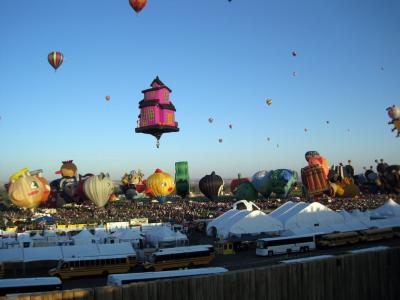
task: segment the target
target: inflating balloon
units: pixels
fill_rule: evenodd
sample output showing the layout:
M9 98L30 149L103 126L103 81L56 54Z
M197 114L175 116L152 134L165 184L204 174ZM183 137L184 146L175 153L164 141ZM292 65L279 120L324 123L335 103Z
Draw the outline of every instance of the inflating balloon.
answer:
M222 178L213 171L210 175L207 175L200 179L199 184L199 188L202 193L210 200L215 202L222 191L224 182Z
M156 169L154 173L147 179L147 188L146 193L150 194L157 198L159 200L164 200L166 196L170 194L174 191L175 187L174 179L173 178L170 174L166 173L159 169Z
M397 130L397 137L400 137L400 107L398 107L395 105L391 106L393 107L389 107L386 109L391 120L388 124L392 124L393 125L392 132L396 130Z
M84 192L87 197L99 207L104 207L107 203L114 190L114 185L108 174L101 173L100 175L92 176L87 179L84 183Z
M147 2L147 0L129 0L129 2L131 6L135 11L137 13L139 13L145 6Z
M187 161L183 161L181 162L176 162L175 165L175 174L176 194L179 195L183 200L189 194L190 190L189 174L188 169L188 163Z
M24 168L10 177L10 184L8 190L8 194L12 203L19 207L28 208L35 208L40 204L46 201L50 191L50 187L45 179L41 179L41 172L34 176L32 176L27 168Z
M268 186L267 185L269 178L269 172L265 170L263 170L255 173L252 177L251 183L257 191L265 197L268 198L270 194L267 193Z
M60 67L63 62L64 58L64 57L62 53L57 51L54 51L48 54L48 61L52 67L56 70Z

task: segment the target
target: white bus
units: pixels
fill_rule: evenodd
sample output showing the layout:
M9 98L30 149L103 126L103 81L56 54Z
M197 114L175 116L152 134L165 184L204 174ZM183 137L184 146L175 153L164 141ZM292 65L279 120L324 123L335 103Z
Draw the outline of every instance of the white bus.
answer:
M271 256L275 254L289 253L294 252L307 252L316 248L315 239L315 235L303 235L301 236L290 236L286 237L266 238L257 240L256 254L262 256Z
M224 268L220 267L210 267L208 268L203 268L180 270L152 272L135 273L119 274L108 275L107 285L114 286L119 286L135 282L146 281L150 281L162 279L176 278L181 277L194 276L215 274L220 273L227 272L228 270Z
M37 292L41 292L57 290L62 290L62 283L60 279L56 277L35 277L33 278L26 278L4 279L0 279L0 296L5 296L5 295Z

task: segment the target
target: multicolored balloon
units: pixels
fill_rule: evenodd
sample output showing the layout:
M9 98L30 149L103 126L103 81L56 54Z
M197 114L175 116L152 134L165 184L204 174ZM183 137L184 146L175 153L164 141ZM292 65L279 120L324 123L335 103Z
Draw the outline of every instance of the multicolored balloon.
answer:
M273 102L272 99L271 100L270 98L266 100L266 104L269 106L272 105Z
M55 51L54 51L48 54L48 61L52 67L56 70L60 67L63 62L64 58L64 56L61 52Z
M147 0L129 0L129 2L131 6L135 11L137 13L138 13L144 8L147 3Z

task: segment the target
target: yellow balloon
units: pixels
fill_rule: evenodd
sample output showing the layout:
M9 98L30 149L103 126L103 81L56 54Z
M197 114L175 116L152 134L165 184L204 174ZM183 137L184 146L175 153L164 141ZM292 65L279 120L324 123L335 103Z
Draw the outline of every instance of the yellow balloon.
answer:
M159 168L147 179L147 191L156 197L160 197L169 195L173 192L175 188L175 184L174 179L170 174L162 172Z

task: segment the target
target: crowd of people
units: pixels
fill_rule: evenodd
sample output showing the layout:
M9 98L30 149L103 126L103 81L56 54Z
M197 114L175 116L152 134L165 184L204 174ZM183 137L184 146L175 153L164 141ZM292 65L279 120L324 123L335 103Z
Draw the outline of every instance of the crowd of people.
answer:
M104 224L108 222L114 222L129 221L135 218L148 218L148 222L156 222L189 223L201 219L209 219L217 217L230 209L237 200L232 197L226 197L220 202L214 202L197 199L193 200L182 200L177 197L165 203L152 203L149 199L132 201L128 200L117 201L110 203L103 208L99 208L92 204L64 206L64 207L51 210L52 222L58 224ZM34 210L24 209L13 206L7 207L3 206L0 210L0 227L19 225L25 228L42 226L45 224L36 224L35 218L48 212L48 210L39 208ZM386 195L376 195L350 199L325 197L318 199L321 203L336 211L343 209L350 211L356 209L363 210L377 208L390 198ZM286 199L263 199L261 198L253 202L263 211L269 212L275 209L287 201ZM292 201L302 201L297 197L288 199ZM393 200L400 202L400 197Z

